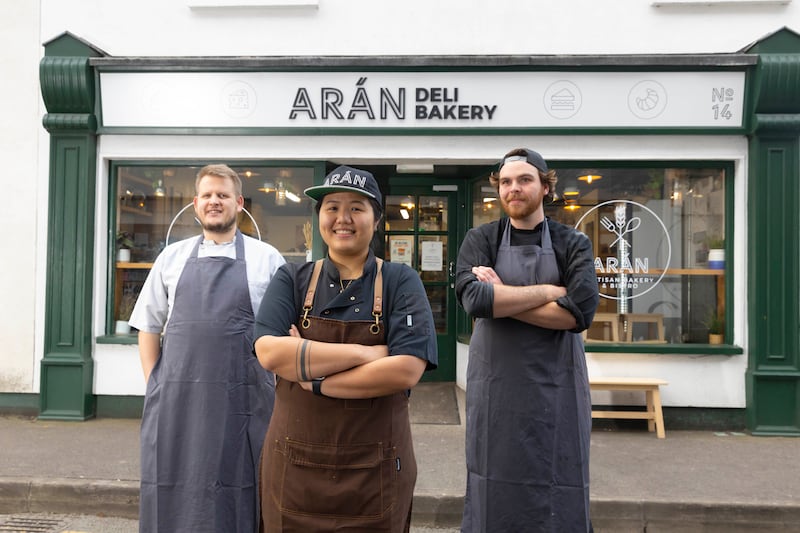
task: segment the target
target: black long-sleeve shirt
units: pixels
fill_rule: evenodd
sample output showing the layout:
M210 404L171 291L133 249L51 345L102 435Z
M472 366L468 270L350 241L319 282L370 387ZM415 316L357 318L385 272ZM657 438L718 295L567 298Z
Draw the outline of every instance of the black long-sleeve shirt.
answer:
M572 331L577 333L587 329L592 322L599 300L599 293L591 242L586 235L569 226L548 219L548 226L560 276L560 284L566 287L568 293L555 302L575 316L576 326ZM456 296L461 306L472 316L484 318L492 318L494 293L492 283L479 282L471 270L473 266L486 266L494 268L502 235L506 227L510 222L508 216L469 230L460 247L456 272ZM516 242L512 234L512 246Z

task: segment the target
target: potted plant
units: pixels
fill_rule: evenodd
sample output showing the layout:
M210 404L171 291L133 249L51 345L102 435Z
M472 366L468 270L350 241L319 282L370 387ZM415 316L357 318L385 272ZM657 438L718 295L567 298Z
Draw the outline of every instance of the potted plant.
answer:
M117 262L130 262L131 258L130 250L135 245L129 232L119 231L116 236L116 242L118 251L117 254Z
M707 245L709 250L708 255L708 267L711 269L724 269L725 261L724 238L717 236L711 236L707 241Z
M709 331L709 344L722 344L724 339L724 318L714 309L710 310L707 318L704 323Z
M136 295L126 292L123 295L119 303L115 325L115 334L130 334L130 327L127 320L129 320L136 302Z

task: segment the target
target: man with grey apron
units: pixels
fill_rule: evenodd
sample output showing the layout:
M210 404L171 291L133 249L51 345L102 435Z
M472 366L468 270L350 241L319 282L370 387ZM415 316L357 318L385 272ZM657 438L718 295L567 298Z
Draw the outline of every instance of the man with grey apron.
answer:
M583 343L578 333L590 324L599 300L590 241L581 233L544 217L543 199L554 191L556 177L537 152L520 148L506 154L498 172L490 177L508 217L469 231L459 252L456 292L461 305L477 319L471 339L467 378L467 432L466 439L467 485L462 532L591 532L589 509L589 446L591 426L591 406Z
M273 264L260 274L268 279L283 261L274 248L241 234L235 226L239 191L230 168L206 168L199 174L196 210L205 230L202 236L169 246L157 260L137 304L136 327L140 328L140 348L147 386L141 432L140 532L254 532L258 529L257 482L256 466L274 402L274 378L260 366L252 350L254 314L250 279L256 275L248 266L246 247L253 252L254 265ZM164 285L170 310L161 350L151 368L149 348L159 321L154 311L157 307L160 280L178 280ZM188 257L174 267L187 249ZM207 254L232 252L232 256ZM202 246L205 255L197 255Z

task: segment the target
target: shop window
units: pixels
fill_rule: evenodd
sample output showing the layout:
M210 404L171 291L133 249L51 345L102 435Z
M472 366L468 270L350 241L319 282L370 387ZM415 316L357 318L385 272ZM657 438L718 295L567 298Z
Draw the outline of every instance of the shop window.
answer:
M704 344L724 342L726 307L725 231L726 179L731 168L721 165L701 168L614 168L590 169L558 168L557 200L545 200L545 214L552 219L577 228L589 236L593 246L600 301L594 322L584 335L588 343L678 344ZM472 217L474 226L498 218L501 214L500 204L488 180L480 180L472 185Z
M109 320L109 331L119 335L131 333L127 320L144 281L155 259L165 246L183 239L200 235L202 231L192 206L196 174L203 165L166 164L149 166L137 165L112 165L115 181L111 226L115 228L116 244L113 250ZM311 242L312 202L303 195L303 190L312 185L315 167L311 166L232 166L242 179L245 212L241 213L238 221L241 232L274 245L288 262L305 262Z

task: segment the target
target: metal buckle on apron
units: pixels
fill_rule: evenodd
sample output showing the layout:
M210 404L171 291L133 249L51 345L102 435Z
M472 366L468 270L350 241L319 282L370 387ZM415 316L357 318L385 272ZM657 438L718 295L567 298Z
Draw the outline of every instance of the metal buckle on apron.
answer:
M311 309L311 307L303 307L304 313L303 312L303 317L301 321L301 327L304 329L308 329L310 326L310 321L307 316L308 314Z
M380 327L379 320L381 316L381 313L378 313L374 312L372 313L375 318L375 323L370 325L369 329L370 333L376 335L380 333Z

